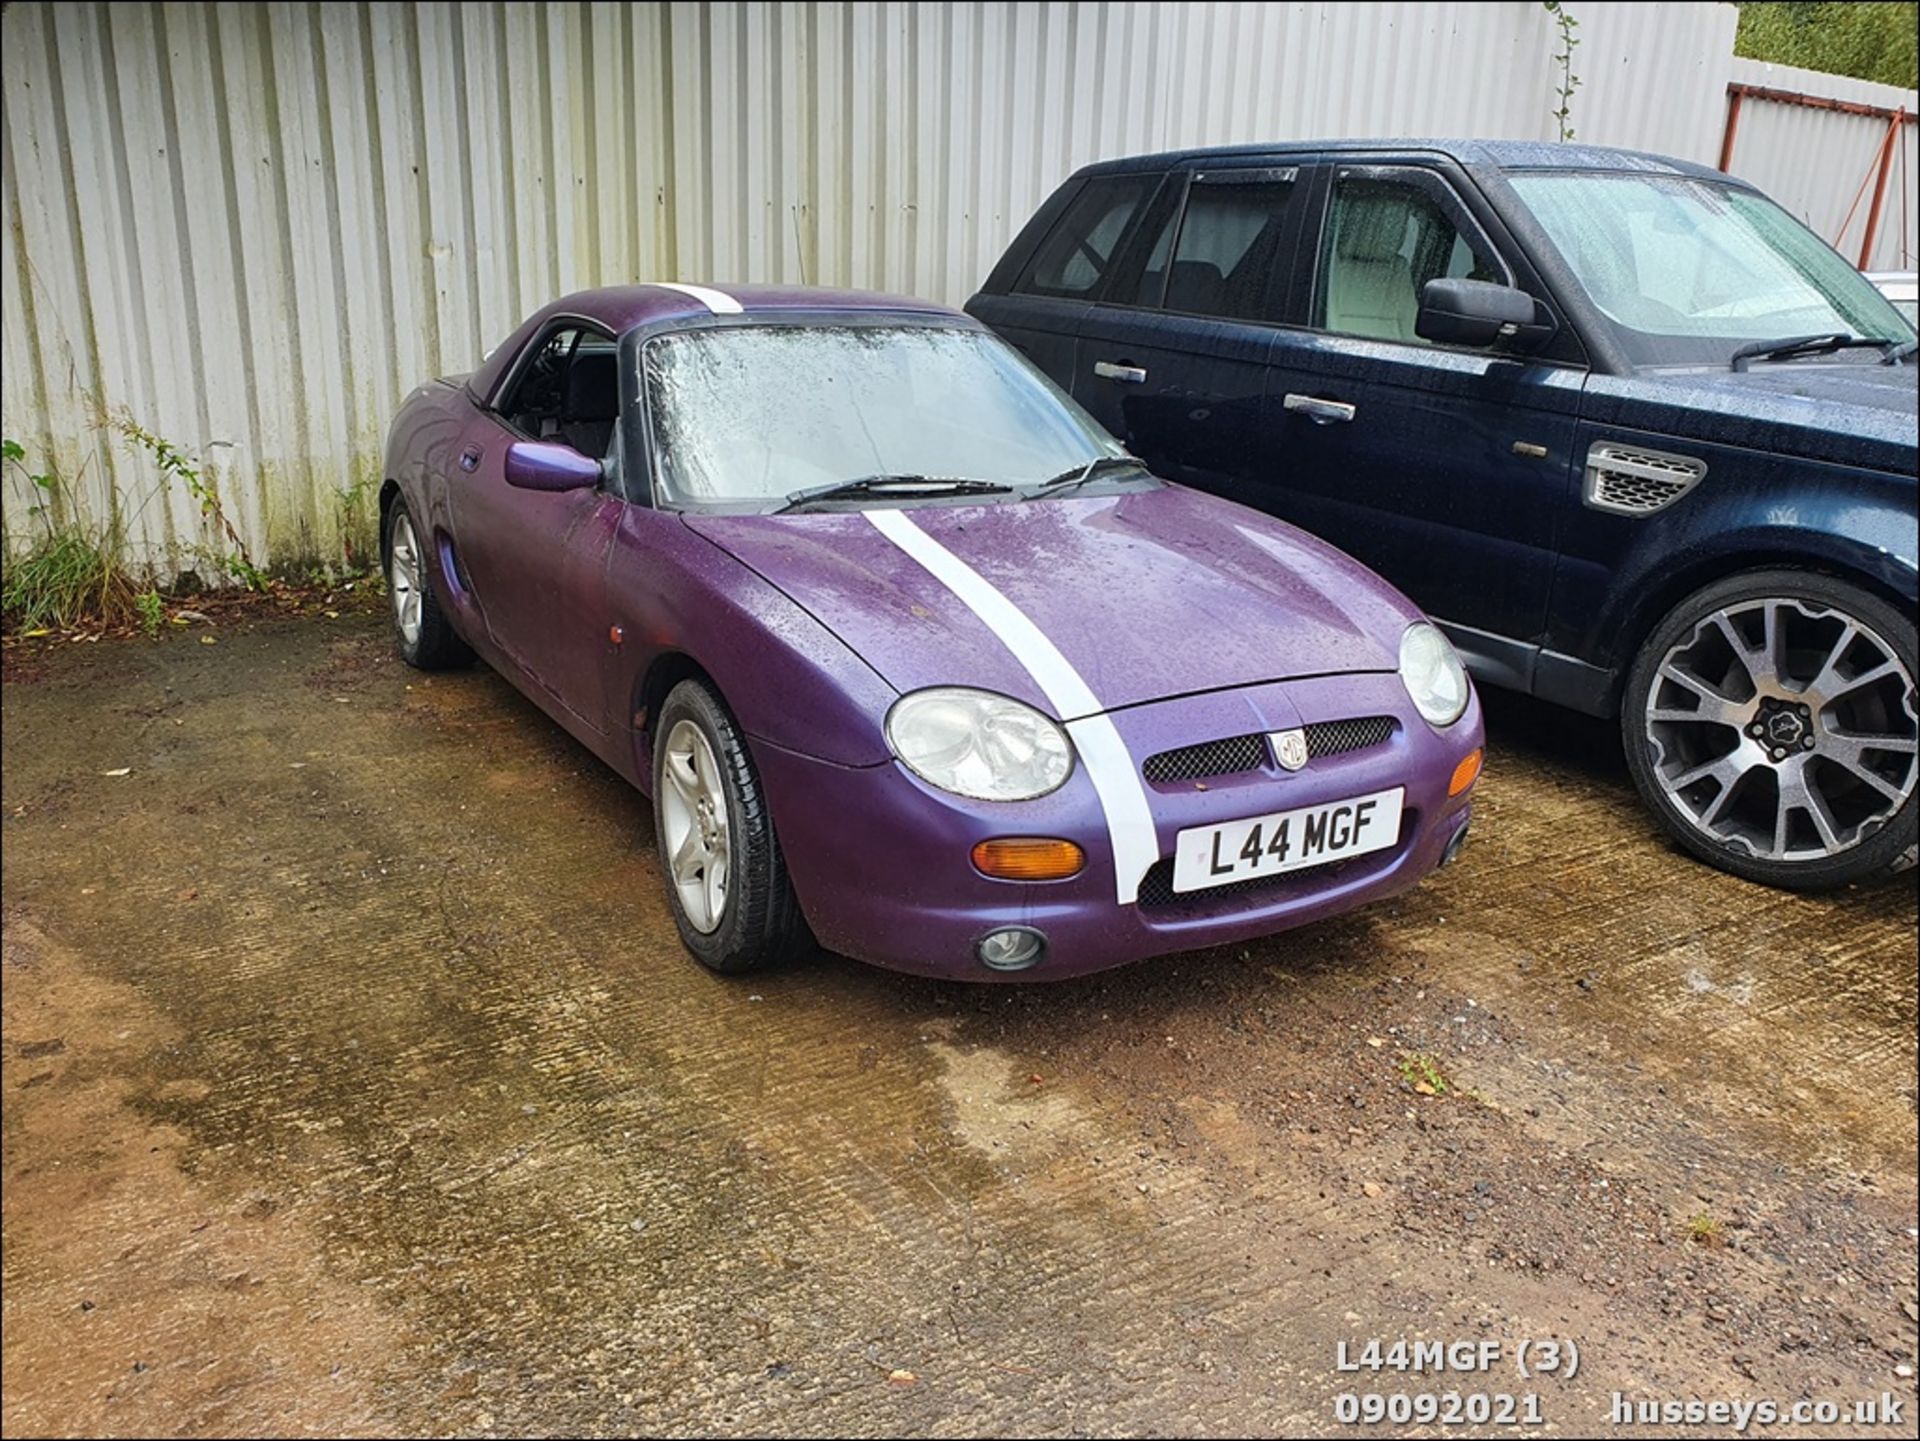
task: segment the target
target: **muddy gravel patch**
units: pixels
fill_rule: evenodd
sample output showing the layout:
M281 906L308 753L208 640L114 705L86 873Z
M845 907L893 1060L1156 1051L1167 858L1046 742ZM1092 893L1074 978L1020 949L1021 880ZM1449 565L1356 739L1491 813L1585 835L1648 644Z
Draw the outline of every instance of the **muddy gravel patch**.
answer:
M1178 1434L1333 1431L1341 1340L1575 1338L1587 1359L1578 1377L1540 1386L1551 1430L1604 1433L1614 1391L1653 1397L1911 1395L1915 1338L1914 895L1892 887L1814 898L1760 891L1682 860L1653 835L1599 729L1513 702L1490 706L1492 758L1463 860L1402 899L1291 935L1053 986L980 989L889 975L829 955L740 983L702 974L674 940L643 802L485 669L425 678L397 665L373 616L222 629L218 644L109 642L54 652L5 687L5 1417L8 1431L315 1431Z

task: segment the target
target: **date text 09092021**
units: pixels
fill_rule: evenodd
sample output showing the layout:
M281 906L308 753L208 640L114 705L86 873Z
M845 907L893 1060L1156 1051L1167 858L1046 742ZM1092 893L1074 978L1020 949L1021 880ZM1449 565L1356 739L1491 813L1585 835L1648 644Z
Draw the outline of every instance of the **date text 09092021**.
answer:
M1539 1392L1499 1393L1450 1391L1444 1392L1342 1392L1334 1398L1335 1420L1341 1424L1438 1424L1444 1426L1473 1426L1544 1425L1544 1415Z

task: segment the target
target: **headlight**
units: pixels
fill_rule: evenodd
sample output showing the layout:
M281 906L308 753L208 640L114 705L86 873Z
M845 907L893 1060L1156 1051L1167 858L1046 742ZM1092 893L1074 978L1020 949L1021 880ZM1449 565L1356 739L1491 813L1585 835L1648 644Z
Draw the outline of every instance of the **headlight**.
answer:
M1028 705L993 693L957 688L935 688L909 694L897 702L886 717L886 737L896 756L915 774L940 789L975 799L1002 801L1033 799L1059 788L1072 773L1073 750L1061 726Z
M1400 645L1399 674L1417 709L1428 722L1437 727L1446 727L1458 720L1466 708L1470 692L1466 672L1447 638L1431 623L1419 622L1407 628Z

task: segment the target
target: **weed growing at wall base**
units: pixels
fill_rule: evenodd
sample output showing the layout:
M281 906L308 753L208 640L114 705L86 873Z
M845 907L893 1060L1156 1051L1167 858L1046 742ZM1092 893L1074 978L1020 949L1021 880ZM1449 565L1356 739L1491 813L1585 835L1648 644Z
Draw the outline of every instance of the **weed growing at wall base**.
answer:
M36 533L24 554L7 554L0 582L0 620L9 629L65 628L90 619L117 625L133 618L136 587L120 561L121 537L114 525L92 526L77 514L57 522L54 511L61 494L58 479L53 473L37 473L28 468L25 449L11 438L0 442L0 458L10 481L31 486L34 500L26 509Z
M377 540L378 520L373 501L377 482L373 476L363 476L350 486L336 490L338 511L337 522L344 573L354 576L377 565Z
M6 562L0 610L9 629L67 628L89 620L112 626L130 621L135 613L135 586L116 560L117 545L111 540L70 529L39 539L29 551Z
M92 519L84 496L50 470L35 469L25 447L10 438L0 442L0 465L19 502L9 517L24 516L25 544L18 529L8 536L0 587L0 625L11 637L53 631L138 629L156 638L166 627L168 590L197 591L217 575L258 596L301 608L300 595L316 590L330 592L344 580L350 592L357 577L378 573L372 480L337 490L339 534L346 565L314 566L276 582L249 555L203 462L124 413L99 421L156 462L161 481L145 498L149 502L178 482L197 501L211 543L179 539L168 553L173 564L189 558L197 567L170 577L137 573L126 564L127 525L117 505L105 524Z
M257 591L265 588L266 574L253 562L238 531L225 511L216 485L203 466L176 444L140 425L129 413L121 412L106 423L134 445L153 458L165 482L180 481L198 504L203 517L216 525L231 549L209 551L210 558L231 578Z
M164 616L164 604L158 592L150 589L137 596L135 603L139 616L142 629L150 638L158 636Z

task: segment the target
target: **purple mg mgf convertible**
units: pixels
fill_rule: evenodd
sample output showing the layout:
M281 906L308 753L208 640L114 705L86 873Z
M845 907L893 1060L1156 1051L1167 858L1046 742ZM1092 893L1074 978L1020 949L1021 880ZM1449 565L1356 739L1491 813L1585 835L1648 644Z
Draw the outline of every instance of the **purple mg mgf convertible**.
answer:
M1158 954L1269 934L1403 891L1453 855L1464 838L1483 734L1474 693L1447 642L1403 597L1344 555L1277 520L1157 479L1015 352L965 315L915 300L834 292L654 284L581 293L541 310L469 376L420 386L392 427L381 502L384 552L401 655L425 669L483 657L619 773L652 797L669 901L686 948L712 969L737 972L780 958L806 940L885 966L957 978L1066 977Z

